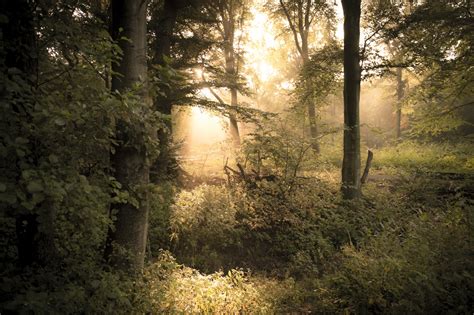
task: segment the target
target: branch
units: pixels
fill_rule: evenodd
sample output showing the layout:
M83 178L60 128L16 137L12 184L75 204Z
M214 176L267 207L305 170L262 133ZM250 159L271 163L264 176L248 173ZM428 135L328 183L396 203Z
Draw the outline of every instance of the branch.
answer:
M210 86L206 81L204 73L204 71L203 70L201 75L203 82L211 93L218 101L221 105L225 105L225 103L222 99Z
M298 38L298 34L294 25L287 9L285 5L283 0L280 0L280 4L289 23L290 28L292 31L297 49L301 56L303 54L302 51Z

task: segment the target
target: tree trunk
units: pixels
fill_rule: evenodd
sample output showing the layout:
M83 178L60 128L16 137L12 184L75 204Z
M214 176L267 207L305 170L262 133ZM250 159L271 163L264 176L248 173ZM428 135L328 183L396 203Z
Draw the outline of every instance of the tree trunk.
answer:
M361 0L342 0L342 4L344 13L344 149L342 171L342 193L344 199L354 199L360 197L360 132L359 115L360 83L361 77L359 48L360 26Z
M233 143L235 147L240 147L241 142L240 141L240 134L238 124L238 122L235 116L236 115L231 114L229 115L230 127L230 132ZM235 88L231 88L231 104L232 106L236 106L238 105L237 98L237 89Z
M314 102L311 98L307 98L306 103L310 129L310 142L312 150L316 153L320 153L320 150L318 138L318 130L317 121L316 106ZM303 62L303 66L309 62L309 53L308 42L306 34L302 29L300 32L301 38L301 57ZM309 79L305 86L308 90L312 89Z
M310 141L312 149L315 153L320 153L320 150L318 138L318 131L317 120L315 104L313 102L309 101L308 102L307 106L310 128L310 137L311 137Z
M155 182L160 178L169 178L175 176L173 166L177 164L172 155L170 148L172 140L172 119L171 121L172 109L171 90L169 86L163 85L161 89L164 95L158 93L153 100L153 105L156 110L170 118L164 121L165 128L158 129L158 136L160 151L158 158L153 162L152 171L152 181ZM169 0L165 0L157 22L155 31L156 37L153 48L154 52L153 64L162 66L166 66L166 58L169 58L171 53L171 40L173 35L173 31L176 24L178 10L185 5L184 1Z
M106 249L106 257L111 265L121 270L131 274L138 272L143 268L148 225L148 193L139 191L146 191L146 186L149 182L149 168L146 155L146 148L142 137L139 132L133 133L133 127L124 120L117 120L116 132L118 144L115 149L115 154L111 157L113 167L115 171L115 177L130 194L137 199L138 205L130 202L115 204L111 207L116 211L115 229L110 231L108 238L109 245ZM139 84L146 84L147 69L146 56L146 13L147 1L129 0L112 0L112 36L118 43L123 52L121 63L113 65L112 91L124 92ZM146 88L143 87L141 93L142 99L146 102Z
M401 120L402 116L401 107L401 102L404 96L404 84L402 76L402 68L397 68L396 72L397 78L397 101L396 122L396 135L397 139L401 139Z
M225 53L226 57L226 72L229 76L233 78L232 86L230 87L231 97L231 106L238 106L238 100L237 89L235 86L236 82L235 77L236 76L235 71L235 58L233 48L233 43L228 45L226 45ZM230 129L230 133L233 144L236 148L240 146L240 134L237 120L234 114L229 114Z
M221 16L224 20L222 22L224 31L223 35L224 39L225 71L231 81L230 89L231 95L231 106L238 106L237 78L236 61L234 47L235 30L234 7L233 8L234 3L230 2L227 13L223 11L221 12ZM240 146L240 135L237 118L231 112L229 115L230 129L230 133L233 144L236 148Z

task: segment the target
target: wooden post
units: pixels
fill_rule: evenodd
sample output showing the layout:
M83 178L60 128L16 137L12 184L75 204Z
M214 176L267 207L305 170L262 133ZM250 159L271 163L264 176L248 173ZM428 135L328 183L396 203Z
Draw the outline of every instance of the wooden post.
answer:
M361 184L362 184L366 183L371 165L371 164L373 157L373 152L370 150L368 150L368 155L365 168L361 179Z

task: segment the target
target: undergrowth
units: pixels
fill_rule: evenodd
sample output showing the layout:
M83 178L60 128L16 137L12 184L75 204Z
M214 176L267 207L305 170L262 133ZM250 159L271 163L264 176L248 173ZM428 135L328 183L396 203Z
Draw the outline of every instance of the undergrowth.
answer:
M407 172L384 183L370 182L364 187L364 196L360 202L348 203L340 200L337 183L324 177L286 180L258 181L253 184L237 183L230 185L201 185L191 190L178 192L170 216L172 242L171 249L178 261L201 271L172 262L172 271L155 285L167 296L156 295L153 300L160 301L155 308L164 312L253 313L295 312L358 314L362 313L413 314L468 313L472 311L473 282L472 241L472 193L468 179L455 182ZM239 292L233 281L237 275L245 281L244 290ZM242 272L239 268L251 269L255 277ZM268 300L263 292L271 292L272 300Z

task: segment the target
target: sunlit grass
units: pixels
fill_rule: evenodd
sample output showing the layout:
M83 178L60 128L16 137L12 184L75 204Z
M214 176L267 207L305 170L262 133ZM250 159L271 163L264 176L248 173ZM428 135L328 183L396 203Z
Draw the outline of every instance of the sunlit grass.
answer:
M373 164L375 168L399 168L407 170L417 170L433 172L455 172L470 173L474 172L474 153L470 144L460 144L458 145L437 143L425 144L408 141L402 143L397 146L386 147L379 150L375 150Z
M146 268L146 278L151 301L153 301L152 309L155 314L165 313L170 314L268 314L277 312L280 299L284 298L286 293L291 291L294 282L288 280L283 282L272 279L255 276L241 270L231 270L226 273L218 272L206 275L194 269L178 264L168 252L162 252L159 261Z

